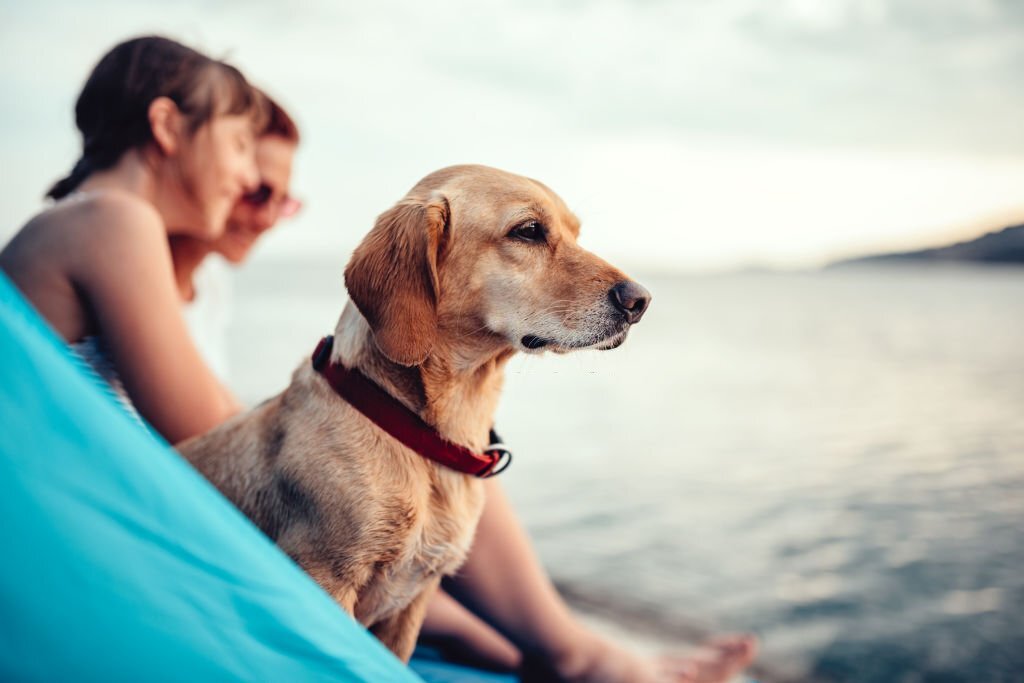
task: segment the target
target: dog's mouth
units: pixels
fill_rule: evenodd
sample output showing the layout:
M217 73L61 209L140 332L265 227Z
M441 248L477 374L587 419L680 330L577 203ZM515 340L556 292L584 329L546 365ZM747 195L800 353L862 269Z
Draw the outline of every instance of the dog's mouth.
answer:
M628 324L619 332L613 335L602 343L592 347L597 350L609 350L617 348L624 343L627 337L629 329Z
M628 323L615 326L610 332L595 338L565 342L533 335L525 335L520 339L520 343L525 350L530 351L550 350L556 353L565 353L578 350L608 350L616 348L624 342L628 334L630 326Z
M520 342L527 350L538 350L555 343L551 340L533 335L527 335L522 337Z

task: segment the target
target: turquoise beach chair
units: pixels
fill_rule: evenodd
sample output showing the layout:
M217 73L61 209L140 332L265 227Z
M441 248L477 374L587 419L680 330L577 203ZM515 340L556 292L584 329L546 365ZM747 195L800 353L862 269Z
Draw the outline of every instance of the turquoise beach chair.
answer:
M29 306L6 277L0 273L0 620L0 681L337 681L396 682L421 680L356 623L173 450L134 421L97 386L97 381L79 368L65 345ZM428 681L515 681L432 661L422 672Z

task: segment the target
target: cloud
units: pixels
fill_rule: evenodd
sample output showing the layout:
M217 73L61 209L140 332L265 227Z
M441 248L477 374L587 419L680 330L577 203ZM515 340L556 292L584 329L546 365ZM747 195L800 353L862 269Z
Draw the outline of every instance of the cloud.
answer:
M74 161L78 143L72 127L72 105L87 72L106 48L125 37L151 31L171 35L236 63L295 112L305 135L295 184L310 202L300 223L271 238L274 250L346 252L385 207L425 172L450 163L482 162L537 176L566 194L574 208L591 217L595 244L644 256L638 246L711 224L697 249L661 248L656 256L689 264L759 258L779 262L812 261L827 253L864 246L863 239L892 242L1008 207L1023 147L1024 5L1014 2L929 0L733 0L615 2L514 2L510 0L456 0L440 5L392 0L357 4L322 1L297 5L190 0L173 5L107 0L86 4L55 0L5 7L0 31L5 47L0 84L10 105L0 111L0 153L10 161L0 188L0 220L12 229L39 207L39 194ZM640 239L620 238L619 226L639 208L648 212L635 222ZM844 199L858 202L853 211L835 209ZM680 222L665 223L674 210Z

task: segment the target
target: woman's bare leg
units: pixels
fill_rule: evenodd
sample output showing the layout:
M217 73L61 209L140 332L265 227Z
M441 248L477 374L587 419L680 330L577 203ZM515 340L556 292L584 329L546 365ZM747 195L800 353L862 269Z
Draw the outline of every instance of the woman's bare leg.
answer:
M446 583L447 590L460 602L506 637L522 654L522 666L528 670L542 670L566 681L637 681L654 680L658 673L671 672L673 680L712 683L726 680L749 664L756 654L756 640L751 636L732 636L712 641L692 656L664 658L652 663L606 641L576 620L545 573L524 529L497 481L488 479L486 502L470 555L456 577ZM429 611L432 617L447 619L450 630L461 624L473 632L472 622L459 617L447 604L448 615L436 614L437 606L434 602Z

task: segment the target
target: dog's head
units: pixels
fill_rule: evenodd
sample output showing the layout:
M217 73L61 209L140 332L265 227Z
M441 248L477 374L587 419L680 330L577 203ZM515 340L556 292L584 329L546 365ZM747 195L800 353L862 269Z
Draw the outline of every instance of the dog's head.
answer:
M650 293L611 265L578 246L579 222L555 193L537 181L483 166L457 166L439 170L420 181L400 202L380 216L372 230L356 250L344 273L350 296L371 327L377 345L387 358L404 365L418 365L433 353L457 353L464 358L505 348L530 352L615 348L625 340L629 327L639 321L650 302Z

